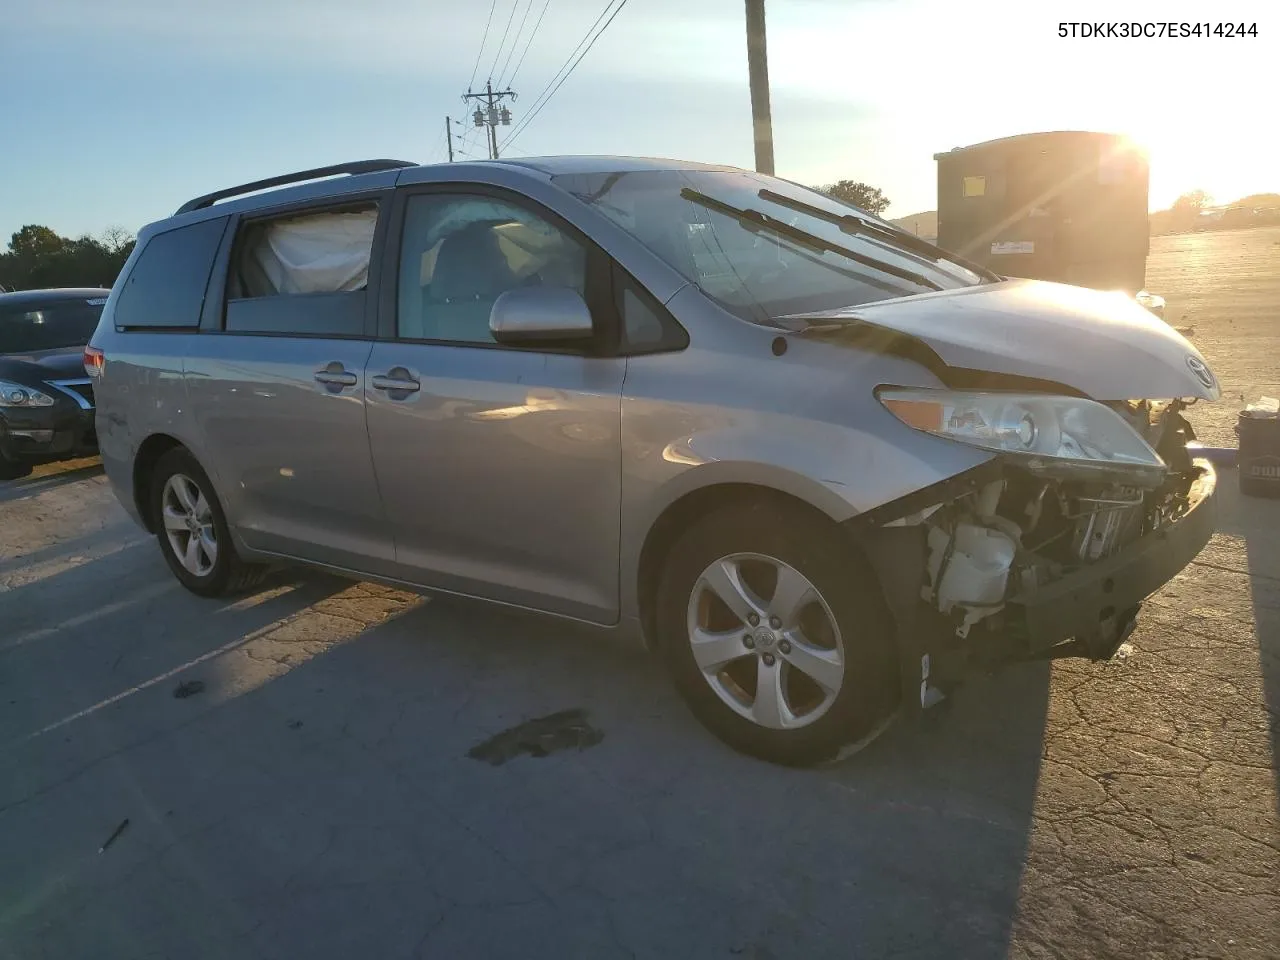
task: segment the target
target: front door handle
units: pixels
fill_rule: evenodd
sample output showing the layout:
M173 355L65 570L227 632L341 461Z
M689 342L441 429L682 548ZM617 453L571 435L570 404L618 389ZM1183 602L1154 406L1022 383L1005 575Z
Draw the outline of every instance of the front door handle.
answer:
M314 379L318 382L327 386L336 387L346 387L355 386L358 380L356 375L345 370L341 362L333 361L314 373Z
M323 371L315 373L315 380L325 385L346 387L353 386L357 383L357 378L355 374L346 372L338 373Z
M412 376L408 371L401 368L394 368L385 375L378 375L371 378L370 383L374 389L385 391L410 393L420 390L420 381Z

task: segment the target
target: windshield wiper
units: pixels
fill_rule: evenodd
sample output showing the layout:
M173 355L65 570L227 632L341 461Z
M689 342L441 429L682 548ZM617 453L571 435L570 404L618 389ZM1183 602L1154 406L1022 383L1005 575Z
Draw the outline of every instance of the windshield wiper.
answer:
M745 228L752 231L765 230L787 238L800 245L822 252L830 252L914 284L934 290L944 290L941 285L920 273L857 252L751 208L739 208L687 187L681 190L681 197L736 220Z
M798 200L765 188L757 193L763 199L818 218L837 226L845 233L852 235L861 234L918 254L932 261L947 260L989 280L998 280L999 276L986 268L966 260L925 241L897 227L885 225L853 213L845 214L834 213L821 207Z

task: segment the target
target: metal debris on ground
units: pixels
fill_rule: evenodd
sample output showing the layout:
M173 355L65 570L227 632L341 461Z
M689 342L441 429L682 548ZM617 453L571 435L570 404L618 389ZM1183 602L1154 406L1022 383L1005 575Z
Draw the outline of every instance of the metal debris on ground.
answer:
M536 758L547 757L551 752L572 748L583 750L600 743L604 733L590 725L584 709L573 708L530 720L501 732L472 748L468 753L469 758L485 761L496 767L523 753Z
M124 818L99 849L98 854L102 853L115 842L128 826L130 822L128 818Z
M204 690L205 686L204 682L200 680L191 680L180 683L175 689L173 695L176 698L183 699L198 694Z

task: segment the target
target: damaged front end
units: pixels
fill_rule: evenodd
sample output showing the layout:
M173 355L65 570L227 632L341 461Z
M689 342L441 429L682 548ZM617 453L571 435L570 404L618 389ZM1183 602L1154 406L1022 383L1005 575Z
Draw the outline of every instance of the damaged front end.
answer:
M911 426L950 437L967 430L999 454L983 466L858 518L853 528L877 568L899 626L905 702L931 706L971 667L1021 660L1078 657L1110 659L1133 630L1140 604L1195 557L1213 533L1214 472L1207 461L1192 461L1186 446L1194 437L1181 401L1099 404L1078 399L1052 422L1058 433L1036 447L1031 434L1050 429L1043 400L1017 396L1005 407L994 407L988 395L980 408L949 399L936 417L927 390L890 392L885 405ZM1108 418L1112 416L1147 450L1111 455L1128 441ZM1089 444L1106 430L1110 453L1104 456ZM1016 419L1027 410L1033 425ZM987 437L1006 436L999 447ZM1079 426L1092 416L1091 432Z

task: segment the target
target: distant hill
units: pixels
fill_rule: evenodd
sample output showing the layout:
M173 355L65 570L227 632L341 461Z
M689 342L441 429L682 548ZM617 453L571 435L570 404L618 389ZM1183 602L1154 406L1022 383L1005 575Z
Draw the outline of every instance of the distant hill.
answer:
M931 241L937 238L937 211L926 211L899 218L893 218L891 222L901 227L905 230L922 238Z
M1227 206L1237 208L1269 208L1280 207L1280 193L1259 193L1242 198Z
M1261 226L1280 223L1280 193L1260 193L1247 196L1230 203L1204 207L1198 215L1174 208L1150 212L1149 217L1151 235L1156 235Z

